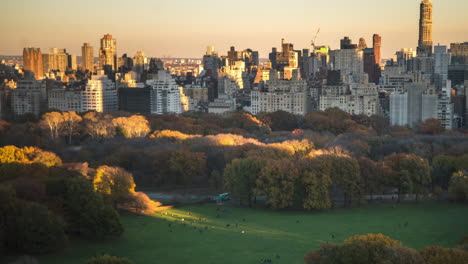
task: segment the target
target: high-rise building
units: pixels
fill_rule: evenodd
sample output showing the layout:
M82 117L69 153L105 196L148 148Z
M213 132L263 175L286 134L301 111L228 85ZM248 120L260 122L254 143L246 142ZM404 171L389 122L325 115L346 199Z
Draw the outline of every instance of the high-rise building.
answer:
M117 56L116 39L113 39L112 35L108 34L106 34L101 40L100 45L101 43L101 46L99 52L99 65L100 69L105 71L107 73L118 70L117 69Z
M294 50L294 46L290 43L286 43L284 39L282 39L281 44L282 48L281 52L278 52L276 48L273 48L271 53L269 55L270 60L272 64L272 68L277 70L278 71L284 71L285 67L294 68L292 69L300 67L299 66L299 59L300 55L299 54L300 52Z
M40 49L41 48L24 48L23 53L23 62L24 66L23 69L30 72L34 73L34 76L36 80L42 79L43 77L43 68L42 53Z
M82 67L84 71L94 72L94 54L93 47L88 43L84 43L82 47Z
M451 64L468 64L468 42L463 42L465 43L451 43L450 47L451 59Z
M380 65L381 61L381 53L382 39L380 35L376 34L374 34L373 37L373 47L374 51L375 63L378 65Z
M152 80L147 80L147 85L151 86L151 114L165 114L169 113L180 114L184 112L189 110L189 106L188 97L184 95L183 87L179 86L174 79L168 72L160 70L157 75L157 78Z
M105 75L93 75L91 80L88 81L85 87L81 92L81 112L91 111L102 112L108 112L117 111L118 107L118 100L117 93L116 84Z
M70 55L69 53L68 58L68 69L71 70L76 71L77 69L77 59L76 55Z
M65 49L51 48L49 53L47 54L43 54L43 69L45 74L48 74L53 71L60 71L58 72L63 73L67 70L68 64L68 55L70 54L67 54Z
M447 51L447 46L444 46L438 45L434 47L434 82L436 86L437 91L441 91L443 87L445 87L446 84L448 79L448 68L450 63L450 59L451 55Z
M438 96L434 89L423 83L405 83L405 85L390 95L390 121L391 125L394 125L415 127L419 122L423 122L430 118L438 118Z
M144 70L145 70L145 66L147 63L147 58L145 55L143 51L137 51L133 59L133 71L137 73L137 80L140 81L142 75Z
M431 0L422 0L420 7L419 35L419 38L417 52L418 56L431 56L432 54L433 43L432 38L432 10L433 8Z

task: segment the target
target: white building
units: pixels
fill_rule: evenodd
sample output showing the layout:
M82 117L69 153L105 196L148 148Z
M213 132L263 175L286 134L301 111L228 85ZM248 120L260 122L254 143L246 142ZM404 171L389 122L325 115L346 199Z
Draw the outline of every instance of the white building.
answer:
M12 91L11 100L11 104L14 115L34 114L35 116L39 116L42 108L44 107L47 99L46 94L46 85L45 81L37 80L18 80L17 88Z
M151 86L152 90L151 95L151 114L161 114L172 113L179 114L189 110L189 101L188 97L184 95L183 87L177 85L176 81L174 79L168 72L160 70L157 75L157 79L147 80L147 85Z
M109 112L118 110L118 103L117 91L115 83L111 80L105 75L93 75L91 80L88 81L85 87L81 92L81 112L91 111L102 112Z
M437 94L434 89L427 84L421 83L408 83L390 95L390 121L391 125L407 126L413 127L419 123L431 118L437 118Z
M437 105L437 119L441 121L442 125L445 129L452 129L455 127L454 116L454 105L452 102L451 85L451 81L447 81L445 86L439 94Z
M379 113L379 101L377 88L374 83L367 83L355 83L347 85L329 86L323 86L320 98L319 110L324 111L330 108L338 108L352 115L364 115L371 116Z
M306 80L299 80L297 70L296 72L291 80L281 80L276 78L276 74L270 74L270 80L265 83L264 87L256 88L251 91L251 107L250 109L251 113L255 115L261 112L273 112L281 110L298 115L305 115L309 109L310 93L308 92Z

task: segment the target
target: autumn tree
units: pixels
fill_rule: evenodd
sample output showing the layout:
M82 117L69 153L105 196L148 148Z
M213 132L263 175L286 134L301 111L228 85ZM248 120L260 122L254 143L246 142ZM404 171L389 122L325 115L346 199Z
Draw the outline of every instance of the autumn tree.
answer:
M374 264L378 263L401 264L426 264L418 251L410 248L403 247L400 242L390 238L381 234L370 234L368 235L360 235L349 238L342 244L322 244L319 250L308 253L304 259L306 264Z
M63 121L61 123L62 129L61 129L63 134L68 137L68 143L71 144L72 142L72 136L78 134L79 132L80 126L81 120L82 122L82 117L78 115L73 111L69 111L71 112L66 112L62 113L62 119Z
M300 117L293 114L285 111L280 110L275 112L265 113L260 113L257 115L258 119L262 121L265 124L269 125L273 131L291 131L299 127L301 121Z
M51 140L55 140L58 139L59 135L60 135L63 128L62 124L63 120L63 117L61 113L57 112L50 112L43 115L41 121L40 120L40 125L43 129L47 131Z
M360 169L360 173L364 183L365 193L370 195L372 201L374 193L382 190L385 184L384 175L385 175L384 168L381 164L370 159L365 157L360 157L358 160Z
M444 132L444 128L442 126L442 122L439 120L434 118L430 118L421 123L420 126L420 133L425 134L435 135L440 134Z
M101 139L111 138L115 136L115 129L114 125L112 121L113 117L109 114L94 112L95 111L86 113L83 117L84 129L86 134L90 135L92 139L103 140Z
M116 207L123 204L130 202L135 194L135 188L136 186L134 182L133 175L125 170L118 167L101 166L97 168L96 173L93 179L93 183L95 191L100 192L103 198L107 201Z
M419 250L426 264L466 264L468 259L468 252L459 249L445 248L440 247L436 246L432 246Z
M203 180L206 176L206 155L201 152L193 152L188 149L184 148L172 152L166 166L168 166L171 173L175 178L176 183L186 186L190 186L194 183L199 183L202 178Z
M127 259L109 255L105 254L107 255L105 255L94 257L90 259L85 263L87 264L133 264L133 262Z
M134 115L130 117L122 117L114 118L112 122L121 134L126 138L130 138L145 137L150 131L149 122L145 117L138 115Z
M257 178L259 177L260 173L266 162L264 160L250 159L236 159L226 166L224 170L224 177L226 189L232 193L232 196L238 198L241 205L244 204L248 204L251 208L254 196Z

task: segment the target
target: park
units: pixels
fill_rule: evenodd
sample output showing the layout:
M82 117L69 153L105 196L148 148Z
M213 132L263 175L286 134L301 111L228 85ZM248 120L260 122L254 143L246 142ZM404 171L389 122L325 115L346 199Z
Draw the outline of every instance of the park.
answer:
M64 252L40 257L40 264L81 264L91 257L105 253L130 259L137 263L168 263L175 264L192 263L196 264L227 263L283 263L294 264L304 263L303 258L307 252L318 249L321 243L341 243L347 238L356 234L381 233L400 241L406 246L418 249L431 245L438 245L444 247L455 247L462 236L468 234L468 208L464 205L453 204L446 202L424 202L395 204L391 203L373 204L350 208L341 208L323 211L306 211L283 210L275 211L259 208L242 208L229 204L220 205L212 204L185 206L162 211L150 216L125 215L121 217L126 232L117 240L96 242L73 240Z

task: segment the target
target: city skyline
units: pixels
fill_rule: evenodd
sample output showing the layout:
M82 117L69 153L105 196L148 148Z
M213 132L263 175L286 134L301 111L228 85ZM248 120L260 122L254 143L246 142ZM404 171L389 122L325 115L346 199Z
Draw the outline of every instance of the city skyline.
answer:
M15 15L21 10L23 18L18 21L14 27L1 27L0 32L5 38L0 48L0 55L20 55L24 47L37 47L45 51L53 47L66 48L69 53L80 55L82 43L90 43L94 48L99 47L99 39L106 34L112 34L117 41L117 52L119 56L126 53L130 56L141 50L151 57L183 57L200 58L209 44L215 46L217 51L222 53L228 50L230 46L235 46L239 49L250 48L259 51L261 58L266 58L272 47L279 47L281 38L295 45L295 49L310 48L310 42L318 28L322 28L316 41L317 45L330 45L332 49L338 48L340 39L348 35L356 44L360 37L364 37L368 43L372 41L372 35L376 33L382 36L382 58L390 58L399 48L412 48L416 50L418 39L419 0L411 1L404 0L384 1L367 0L351 1L332 0L322 7L318 1L290 0L286 6L279 1L257 1L251 3L245 0L239 0L236 4L237 8L211 0L205 0L195 3L184 0L160 3L150 2L146 0L134 1L130 4L121 0L113 1L113 6L106 5L106 0L93 5L89 0L82 1L77 7L54 0L43 0L41 6L34 6L30 0L3 3L4 13L0 19L5 24L15 20ZM468 7L468 2L460 0L433 0L434 8L434 44L448 45L452 42L463 42L468 30L468 18L462 14Z

